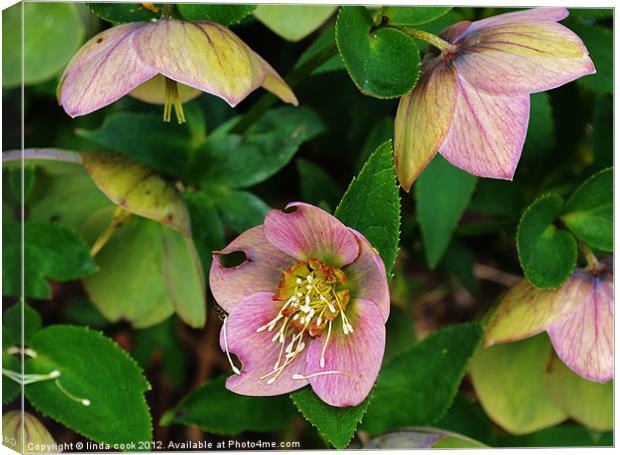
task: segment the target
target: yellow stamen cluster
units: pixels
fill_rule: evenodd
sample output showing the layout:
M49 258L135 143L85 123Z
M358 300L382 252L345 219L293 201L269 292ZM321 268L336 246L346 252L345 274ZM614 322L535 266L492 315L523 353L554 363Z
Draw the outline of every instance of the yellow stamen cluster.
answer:
M186 120L184 114L181 100L180 99L178 86L177 82L166 77L165 80L164 105L163 122L170 122L172 110L172 106L174 106L176 116L179 124L185 123Z

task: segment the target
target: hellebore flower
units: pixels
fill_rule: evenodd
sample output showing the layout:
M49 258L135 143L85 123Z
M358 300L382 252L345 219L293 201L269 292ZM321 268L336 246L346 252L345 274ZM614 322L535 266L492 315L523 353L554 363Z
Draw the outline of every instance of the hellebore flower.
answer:
M215 252L210 274L210 286L216 301L228 314L220 334L221 349L226 352L236 374L228 378L226 388L242 395L264 396L288 393L310 384L318 396L328 404L341 407L358 405L366 398L376 379L383 358L385 343L385 324L391 307L386 272L381 258L363 236L323 210L308 204L296 202L286 206L296 210L290 213L273 210L266 215L264 224L253 228L240 235L221 251ZM224 267L221 256L243 251L247 259L236 267ZM231 352L237 355L243 366L238 370L230 357Z
M181 103L196 96L202 91L218 96L234 107L260 85L286 102L296 105L297 100L293 92L272 67L227 28L215 23L204 21L189 22L172 19L162 19L155 22L122 24L101 32L86 43L71 60L60 80L57 92L59 102L68 114L73 117L87 114L110 104L128 94L147 102L164 105L164 120L169 122L173 105L179 123L185 121Z
M584 378L592 381L603 382L613 379L614 371L613 321L614 317L613 296L613 273L609 269L595 272L577 269L559 289L552 290L536 289L525 279L510 290L501 302L488 324L486 339L487 347L496 343L517 341L547 331L556 353L563 362L576 373Z
M557 23L569 14L565 8L539 8L505 14L474 22L460 22L444 30L440 39L424 32L411 31L412 35L431 42L440 52L427 53L424 59L420 78L413 91L401 98L396 115L394 140L396 172L402 187L408 191L419 174L438 151L452 164L474 175L502 179L512 179L521 154L527 130L529 115L529 94L552 89L595 71L587 50L577 35L567 28Z

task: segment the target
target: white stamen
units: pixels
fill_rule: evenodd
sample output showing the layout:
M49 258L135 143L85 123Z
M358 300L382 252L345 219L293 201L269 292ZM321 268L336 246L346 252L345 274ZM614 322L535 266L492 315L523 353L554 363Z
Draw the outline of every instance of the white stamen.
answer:
M223 322L222 330L224 342L224 345L227 358L232 369L235 374L240 375L241 371L235 366L230 355L227 339L227 331L226 327L227 321L228 318L225 318Z
M302 279L298 277L296 280L297 284L300 285L302 284Z
M329 321L328 327L328 331L325 342L322 349L320 361L320 367L323 368L325 367L325 354L328 343L330 339L332 327L332 321Z
M336 309L335 308L331 302L328 302L328 305L329 309L332 313L336 313Z
M307 379L318 376L324 375L339 374L348 375L348 373L342 371L333 370L329 371L324 371L318 372L308 375L305 376L300 374L294 374L292 375L292 379L297 380L302 380Z

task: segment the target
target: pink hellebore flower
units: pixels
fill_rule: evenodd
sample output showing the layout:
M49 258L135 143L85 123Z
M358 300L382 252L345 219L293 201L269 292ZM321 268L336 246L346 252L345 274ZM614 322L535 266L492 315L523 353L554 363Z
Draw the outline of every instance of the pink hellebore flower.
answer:
M584 378L592 381L605 382L614 378L614 329L613 272L607 268L596 272L577 269L558 290L536 289L525 279L510 290L501 302L488 324L486 338L487 347L496 343L517 341L546 331L559 358L572 370Z
M567 28L557 23L569 14L565 8L538 8L505 14L474 22L461 22L447 28L432 45L442 50L425 55L420 79L413 91L401 98L395 121L395 162L397 174L402 187L408 191L419 174L438 151L452 164L474 175L503 179L512 179L521 154L527 130L529 115L529 94L552 89L595 71L587 50L577 35Z
M289 87L269 64L253 51L230 30L218 24L204 21L189 22L172 19L162 19L155 22L122 24L101 32L86 43L70 61L60 81L58 88L58 101L71 117L87 114L110 104L128 94L146 102L165 105L164 120L169 121L173 105L180 123L184 121L182 102L194 98L202 91L218 96L234 107L258 87L262 86L288 103L297 105L297 99Z
M227 354L236 374L228 379L226 385L229 390L243 395L264 396L285 394L310 384L318 396L328 404L341 407L358 405L367 397L375 381L383 358L385 343L385 325L390 309L390 298L385 268L379 255L362 235L323 210L308 204L298 202L289 204L296 211L289 213L273 210L266 215L264 224L243 233L222 250L215 253L210 273L210 286L215 299L228 315L222 327L220 338L221 347ZM222 264L221 256L240 251L248 258L240 265L228 268ZM240 370L232 363L230 352L237 355L243 366Z

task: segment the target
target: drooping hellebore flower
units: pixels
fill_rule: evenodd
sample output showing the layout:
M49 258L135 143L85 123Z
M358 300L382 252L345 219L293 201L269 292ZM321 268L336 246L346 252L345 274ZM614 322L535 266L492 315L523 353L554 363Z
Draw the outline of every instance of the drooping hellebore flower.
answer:
M215 253L210 273L210 286L216 301L228 314L220 334L221 349L226 352L236 374L228 378L226 387L236 393L256 396L279 395L299 389L309 384L323 401L334 406L355 406L364 400L374 384L383 358L385 343L385 324L391 307L386 272L381 258L363 236L323 210L308 204L296 202L286 206L296 210L290 213L273 210L266 215L264 223L243 233L222 250ZM224 267L221 256L243 251L247 259L237 267ZM240 369L233 365L230 353L235 353L243 365Z
M227 28L215 23L204 21L182 21L174 19L162 19L155 22L143 23L127 23L110 28L93 37L72 58L60 80L57 92L59 102L68 114L73 117L87 114L108 105L129 94L143 101L158 104L164 104L164 120L169 122L173 105L180 124L184 119L182 103L195 97L203 91L220 97L233 107L260 86L273 93L286 102L296 105L297 100L293 92L272 67Z
M504 14L474 22L465 21L450 26L440 35L441 39L429 39L438 50L425 56L419 81L413 91L401 98L396 115L394 142L396 172L401 185L407 192L419 174L438 151L452 164L474 175L502 179L512 179L521 154L528 126L530 102L529 94L553 89L585 75L595 73L595 68L580 38L569 29L557 23L569 14L565 8L539 8Z
M548 290L535 288L525 279L510 290L501 302L488 324L486 339L487 346L498 343L518 341L546 331L559 358L572 370L584 378L592 381L605 382L614 378L614 327L613 272L606 268L595 273L578 268L559 289Z

